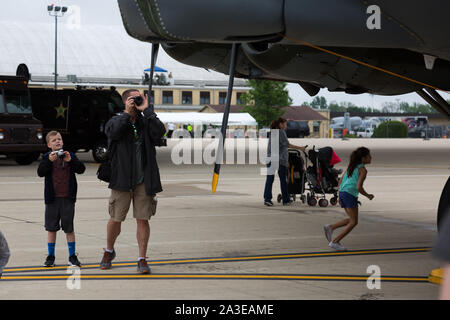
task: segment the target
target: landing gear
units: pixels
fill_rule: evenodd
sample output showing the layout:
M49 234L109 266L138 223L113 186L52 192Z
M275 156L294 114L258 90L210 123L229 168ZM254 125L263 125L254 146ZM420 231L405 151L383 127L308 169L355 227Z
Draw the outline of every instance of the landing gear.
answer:
M439 231L443 221L450 213L450 177L449 177L443 189L440 199L438 207L437 222L438 227L438 231Z

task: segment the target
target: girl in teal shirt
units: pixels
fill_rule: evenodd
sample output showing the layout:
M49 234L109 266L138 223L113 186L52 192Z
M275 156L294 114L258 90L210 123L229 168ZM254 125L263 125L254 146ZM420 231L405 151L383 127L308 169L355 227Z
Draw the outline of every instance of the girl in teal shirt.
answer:
M340 242L358 223L358 198L359 192L370 200L374 198L374 194L369 194L363 189L363 184L367 175L366 164L370 164L372 159L369 148L361 147L352 152L349 165L346 172L341 178L339 182L339 202L341 206L345 211L349 217L332 225L325 225L324 228L326 238L329 242L329 246L334 249L340 251L344 251L347 249L341 245ZM332 241L332 233L336 228L345 227L343 231Z

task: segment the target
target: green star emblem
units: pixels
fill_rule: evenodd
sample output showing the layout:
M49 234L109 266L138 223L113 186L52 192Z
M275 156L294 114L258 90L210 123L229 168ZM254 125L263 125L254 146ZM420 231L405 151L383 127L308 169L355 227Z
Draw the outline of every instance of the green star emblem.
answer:
M62 101L59 107L55 107L55 109L57 112L56 119L60 117L65 118L65 111L68 109L64 107Z

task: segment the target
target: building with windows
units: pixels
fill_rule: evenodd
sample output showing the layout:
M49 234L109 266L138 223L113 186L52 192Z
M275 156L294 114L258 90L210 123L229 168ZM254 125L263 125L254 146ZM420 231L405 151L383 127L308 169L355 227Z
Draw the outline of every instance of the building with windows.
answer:
M307 121L310 129L310 138L329 138L330 118L330 114L328 110L315 110L307 106L289 106L284 108L285 112L283 116L285 118L288 120L301 121ZM210 104L203 107L199 112L212 113L224 113L224 104L216 105ZM243 107L240 105L230 105L230 113L236 113L243 112Z
M120 93L128 89L133 88L145 91L148 87L148 72L143 71L149 67L152 45L132 39L125 31L122 25L83 25L79 28L71 27L60 20L58 30L58 89L79 87L80 88L100 88L109 89L112 85ZM154 72L158 83L152 87L152 98L157 112L187 112L198 111L206 104L225 104L227 92L228 76L214 71L183 64L173 59L160 48L156 65L168 72ZM48 23L1 21L0 45L0 74L15 75L17 66L23 62L27 65L31 74L30 86L52 88L54 84L54 24L50 19ZM239 103L240 95L249 90L246 80L236 78L232 99L233 104Z

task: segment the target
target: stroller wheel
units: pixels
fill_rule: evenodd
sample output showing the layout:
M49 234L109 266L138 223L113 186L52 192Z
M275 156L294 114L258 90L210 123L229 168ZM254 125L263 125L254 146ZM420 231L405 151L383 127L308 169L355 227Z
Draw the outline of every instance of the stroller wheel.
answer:
M328 200L326 199L320 199L319 202L319 206L322 207L327 207L328 205Z
M280 194L278 194L277 198L277 202L280 203L281 203L282 199L282 195Z
M330 200L330 204L334 206L337 205L337 197L332 197Z
M291 194L291 199L294 203L296 200L296 195L294 194L292 196Z
M300 200L301 198L302 203L305 204L306 202L306 196L305 195L301 195Z
M308 205L312 206L316 206L317 202L317 201L314 197L310 197L312 198L309 198L308 203Z

